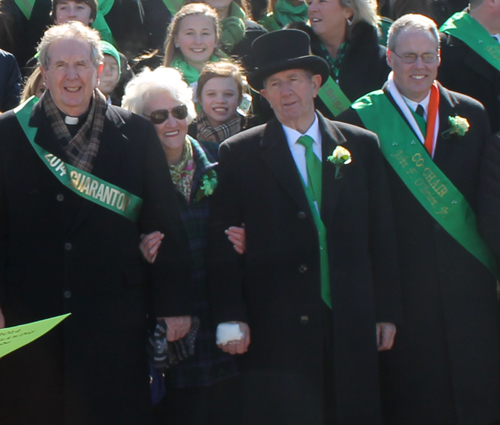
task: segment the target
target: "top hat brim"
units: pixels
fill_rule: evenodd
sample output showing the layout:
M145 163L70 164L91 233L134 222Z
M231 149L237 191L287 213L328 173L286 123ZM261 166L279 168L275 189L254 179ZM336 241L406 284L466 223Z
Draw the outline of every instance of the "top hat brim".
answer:
M315 75L319 74L322 78L321 85L324 85L330 75L330 69L328 63L322 58L318 56L309 55L290 59L284 62L267 66L261 67L253 72L248 76L248 81L250 85L254 90L259 91L263 89L263 84L265 79L276 73L291 69L301 69L310 71Z

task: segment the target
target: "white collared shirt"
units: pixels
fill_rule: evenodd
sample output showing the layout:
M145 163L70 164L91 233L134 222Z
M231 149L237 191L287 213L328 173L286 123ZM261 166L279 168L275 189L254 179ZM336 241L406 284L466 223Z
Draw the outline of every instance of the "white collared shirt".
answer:
M421 105L424 109L424 114L423 118L427 123L428 110L430 99L430 89L427 95L422 101L418 102L416 102L402 95L401 95L404 100L410 109L416 112L418 105Z
M300 137L305 135L310 136L314 141L313 146L313 151L320 161L322 161L321 138L321 134L319 128L319 123L317 115L315 113L315 118L312 124L306 133L302 134L296 130L282 124L283 129L292 155L298 170L300 173L306 185L308 186L307 168L305 154L305 147L297 142Z

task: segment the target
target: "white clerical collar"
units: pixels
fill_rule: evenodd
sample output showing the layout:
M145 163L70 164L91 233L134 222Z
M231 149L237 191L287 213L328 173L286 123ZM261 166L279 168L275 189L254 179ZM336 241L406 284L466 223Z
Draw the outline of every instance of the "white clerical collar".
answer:
M77 117L65 116L64 120L66 125L77 125L79 122L79 118Z
M427 120L428 112L428 108L430 100L430 89L427 95L422 101L418 102L416 102L402 95L401 95L404 100L411 109L415 112L419 104L420 105L424 108L424 120Z
M312 124L307 131L303 134L292 128L288 127L283 124L282 125L290 150L300 137L306 135L311 137L314 141L314 145L321 146L321 134L319 128L319 121L317 116L315 112L314 116L314 120Z

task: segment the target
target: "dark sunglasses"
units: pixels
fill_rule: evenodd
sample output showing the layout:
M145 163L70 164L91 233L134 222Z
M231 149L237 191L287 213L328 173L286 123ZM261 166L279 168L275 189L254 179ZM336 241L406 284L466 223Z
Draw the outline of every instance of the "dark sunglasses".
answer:
M160 124L164 122L168 119L170 113L176 119L181 120L187 118L187 109L186 105L181 105L168 110L165 109L153 111L150 115L142 114L146 117L148 117L153 124Z

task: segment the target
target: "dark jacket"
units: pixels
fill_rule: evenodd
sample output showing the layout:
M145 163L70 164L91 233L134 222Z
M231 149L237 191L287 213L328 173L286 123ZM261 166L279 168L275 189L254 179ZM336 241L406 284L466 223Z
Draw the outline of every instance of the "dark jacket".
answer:
M17 63L13 55L0 49L0 112L4 112L17 106L19 102L20 90L22 83L22 77Z
M320 295L319 246L316 229L295 163L289 149L281 124L274 118L266 125L242 132L223 143L220 148L219 187L212 200L209 257L210 279L216 323L235 320L249 323L251 335L249 350L243 357L243 410L239 418L241 424L324 424L323 413L323 309L325 305ZM375 322L395 322L399 320L399 307L395 237L383 164L374 135L359 128L326 120L320 114L319 121L322 136L323 168L322 218L327 230L329 262L331 279L333 328L333 372L336 391L332 399L338 425L381 424ZM224 237L224 228L245 223L247 249L243 261ZM334 166L326 159L340 143L352 153L353 162L343 168L343 178L336 179Z
M387 424L420 425L424 423L451 423L469 425L492 423L500 419L500 379L499 318L495 278L489 270L443 229L415 198L387 161L386 166L392 195L398 240L403 304L403 320L397 331L394 349L381 355L382 391ZM440 86L440 126L434 158L435 163L465 197L476 213L480 163L489 133L487 116L482 106L471 98L448 90ZM455 135L443 139L442 133L449 129L448 117L457 115L466 118L471 126L463 138ZM354 110L350 109L340 115L339 119L359 125L363 124Z
M488 113L492 133L497 132L500 128L500 71L494 67L459 39L447 34L441 34L441 57L442 61L438 73L438 79L443 85L451 90L466 94L480 101L484 106Z
M0 247L1 253L0 302L8 327L67 313L72 315L47 335L3 359L0 365L0 409L3 423L34 423L51 425L72 424L148 424L151 403L146 349L146 290L152 298L153 317L192 315L193 301L189 283L188 250L168 167L153 126L144 119L119 108L108 106L98 153L91 174L143 198L143 205L136 223L79 196L59 182L37 154L25 136L13 112L0 115ZM66 160L65 152L55 137L43 110L37 103L29 125L39 127L34 142L61 159ZM140 233L149 233L157 229L167 237L148 276L138 248Z
M364 22L359 22L353 29L349 47L341 63L338 81L340 88L350 101L353 102L360 97L374 90L380 89L387 79L390 69L386 62L386 48L378 44L378 38L377 29ZM321 47L321 42L318 36L314 33L313 29L306 24L301 22L288 24L287 28L293 28L303 30L310 36L312 54L323 57L324 53ZM328 118L335 118L322 101L317 97L315 103L317 108Z

